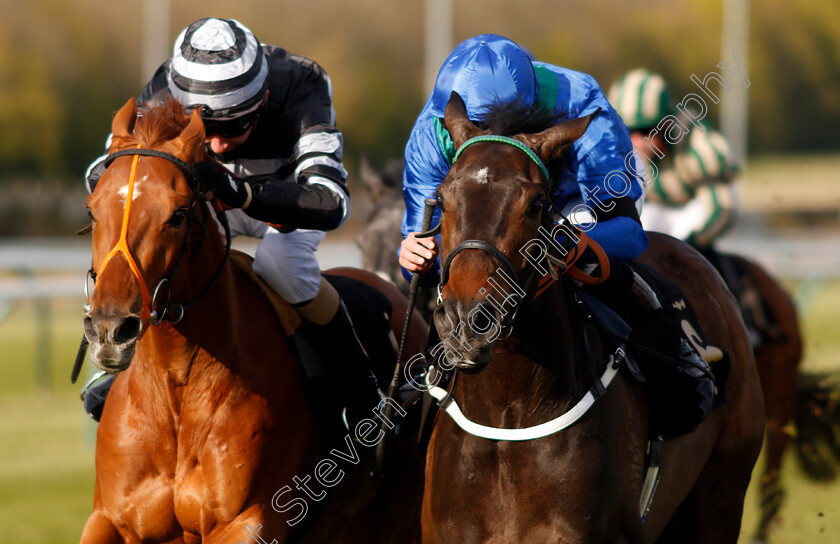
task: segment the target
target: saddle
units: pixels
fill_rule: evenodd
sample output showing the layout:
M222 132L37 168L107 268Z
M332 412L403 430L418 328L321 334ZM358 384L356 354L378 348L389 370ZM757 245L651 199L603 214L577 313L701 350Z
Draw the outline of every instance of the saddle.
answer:
M234 265L251 278L261 289L265 294L267 298L274 308L277 315L281 322L284 332L287 337L291 337L299 326L302 320L289 302L288 302L279 295L259 276L254 271L252 267L253 258L244 252L232 249L230 253L229 260Z
M376 289L358 280L343 276L323 274L324 278L335 288L346 307L353 322L357 334L368 355L372 368L370 369L375 375L380 384L387 384L391 379L396 362L395 343L390 324L392 313L392 307L388 298Z

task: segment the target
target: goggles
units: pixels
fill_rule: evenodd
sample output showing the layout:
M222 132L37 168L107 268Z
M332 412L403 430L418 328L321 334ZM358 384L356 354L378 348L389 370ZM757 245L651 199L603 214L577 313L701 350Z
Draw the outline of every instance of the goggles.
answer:
M238 118L223 120L215 120L211 118L204 118L205 135L213 135L225 138L235 138L243 135L251 128L259 114L260 109Z

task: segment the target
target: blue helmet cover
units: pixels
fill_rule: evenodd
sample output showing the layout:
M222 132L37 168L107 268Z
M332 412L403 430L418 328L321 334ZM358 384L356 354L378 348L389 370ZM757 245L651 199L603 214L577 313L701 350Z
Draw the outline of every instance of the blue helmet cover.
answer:
M484 34L466 40L458 45L444 62L437 76L432 96L431 114L442 119L445 107L453 91L457 92L464 101L469 119L475 121L480 120L490 105L500 102L505 103L520 99L527 105L534 104L537 96L537 81L532 64L533 58L528 52L509 39L493 34Z

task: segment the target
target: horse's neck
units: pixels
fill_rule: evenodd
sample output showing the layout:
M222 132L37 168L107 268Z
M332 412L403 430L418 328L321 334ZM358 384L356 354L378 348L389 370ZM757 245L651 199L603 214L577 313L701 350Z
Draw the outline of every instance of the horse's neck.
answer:
M234 314L232 308L237 298L233 267L229 261L223 264L225 252L222 240L212 232L201 244L193 258L185 257L174 283L171 298L173 304L183 304L193 300L212 280L214 274L223 265L220 275L210 290L192 307L186 311L182 320L176 325L164 324L149 327L145 336L138 345L138 354L143 356L147 363L165 372L176 385L185 384L197 361L205 366L217 364L219 359L227 359L236 348ZM197 357L202 352L210 353L213 357ZM215 229L214 223L210 221L207 229Z
M557 285L536 300L528 302L528 307L520 310L512 337L494 346L494 354L488 366L477 374L463 374L458 377L456 397L463 405L466 415L479 414L481 418L494 419L487 424L508 427L531 426L557 416L577 401L588 386L584 373L582 343L561 286Z

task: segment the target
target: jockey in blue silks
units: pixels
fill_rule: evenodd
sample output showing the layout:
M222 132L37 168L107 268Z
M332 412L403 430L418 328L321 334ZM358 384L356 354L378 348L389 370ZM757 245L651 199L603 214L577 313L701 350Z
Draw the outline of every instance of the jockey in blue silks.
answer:
M547 165L554 182L551 195L554 206L602 247L610 260L610 274L604 283L586 290L615 309L631 309L635 338L653 338L658 349L674 360L679 371L691 377L694 390L681 390L679 395L691 395L689 404L696 403L698 416L688 426L696 425L711 410L714 384L708 366L681 327L683 320L666 300L662 305L648 282L628 264L648 248L649 241L639 219L646 188L646 166L633 150L630 133L592 76L538 61L516 44L501 36L487 34L474 37L459 44L443 63L436 80L434 89L416 121L406 146L403 189L406 209L402 227L403 240L398 259L407 278L413 273L421 273L426 286L439 281L439 241L434 238L415 238L421 229L425 198L432 198L449 171L456 153L451 137L443 123L445 106L454 90L463 99L469 119L480 123L491 105L517 101L556 114L559 122L585 116L601 108L582 136L568 147L561 158Z
M545 110L557 114L559 121L577 118L601 109L584 134L567 149L559 165L548 165L555 177L552 198L555 207L565 215L576 206L583 204L596 213L596 225L586 233L602 247L611 261L627 261L637 258L647 247L649 241L638 219L646 188L642 179L628 170L625 159L633 150L629 133L593 77L583 73L535 61L529 53L510 40L497 35L487 34L474 37L459 44L443 63L436 80L434 89L416 121L405 149L405 168L403 188L406 210L402 226L403 242L400 253L400 263L407 278L411 272L424 272L424 284L435 284L439 275L436 243L429 239L421 241L410 234L421 230L424 199L432 197L449 170L455 152L451 138L443 123L444 110L452 92L457 92L464 101L469 119L480 122L490 106L500 102L521 101L528 106L536 104ZM612 182L622 195L606 186L608 175L614 171L622 172L630 182L628 187ZM583 217L581 223L591 225L592 217ZM608 213L599 208L610 208Z

